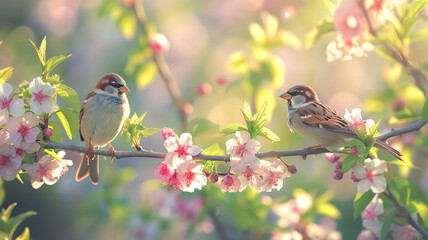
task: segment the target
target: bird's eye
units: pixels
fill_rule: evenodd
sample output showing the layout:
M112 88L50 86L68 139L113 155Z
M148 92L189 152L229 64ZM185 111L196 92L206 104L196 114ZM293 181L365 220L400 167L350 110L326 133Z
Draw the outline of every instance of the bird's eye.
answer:
M118 88L122 86L122 85L116 82L113 82L112 85L113 87Z

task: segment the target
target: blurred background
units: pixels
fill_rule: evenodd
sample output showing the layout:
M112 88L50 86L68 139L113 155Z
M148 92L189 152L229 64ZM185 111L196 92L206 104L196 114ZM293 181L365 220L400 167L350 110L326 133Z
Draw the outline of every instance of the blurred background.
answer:
M306 34L310 32L318 21L330 14L319 0L222 0L210 1L188 0L142 1L151 27L164 34L170 42L170 49L164 56L185 98L194 107L188 122L202 118L211 120L212 128L194 136L194 144L204 148L216 142L225 150L225 141L234 136L224 136L218 132L230 123L244 122L240 109L245 101L252 102L252 96L241 85L231 86L240 76L228 67L230 56L236 52L250 53L251 37L248 26L254 21L262 26L261 13L268 12L279 19L279 28L294 34L299 43L272 48L271 52L284 61L283 82L277 87L267 87L278 102L273 107L272 120L266 125L281 138L280 142L271 143L264 139L258 139L262 145L261 151L297 149L312 145L289 131L286 123L286 104L277 97L295 84L308 84L316 90L320 99L343 115L346 111L358 107L363 109L363 119L382 120L380 132L389 131L388 121L394 113L399 95L414 107L420 107L423 97L420 91L412 86L412 78L394 70L394 65L372 52L369 56L348 61L327 62L325 48L334 35L327 35L311 48L305 50L303 43ZM273 203L285 202L293 197L293 190L299 188L315 196L331 193L331 203L342 212L336 226L344 239L355 239L362 228L360 218L354 221L352 215L356 186L347 174L340 182L332 178L333 166L321 156L309 157L303 161L298 157L291 157L284 160L297 166L298 173L284 180L283 190L257 194L250 190L239 193L222 194L215 190L184 194L160 186L160 182L154 180L154 170L160 159L116 159L111 167L108 161L101 161L101 182L95 187L88 181L76 182L74 177L81 155L69 151L65 157L75 163L57 184L34 190L28 182L22 185L19 181L5 182L6 198L2 208L14 202L18 203L14 215L31 209L38 213L24 222L30 229L32 239L223 239L221 231L229 233L230 239L269 239L266 229L257 235L251 230L258 224L254 219L264 219L274 226L278 217L267 208ZM97 0L86 1L80 0L2 0L0 6L0 68L14 66L14 73L10 81L15 87L24 80L30 81L41 73L37 56L29 40L38 44L47 35L47 56L73 54L55 70L66 84L75 89L82 102L103 74L115 72L124 77L131 91L128 95L132 113L148 113L144 120L144 126L157 128L170 127L181 133L179 115L162 79L158 75L146 87L138 87L137 71L125 71L132 53L138 45L139 26L134 20L119 22L114 8L103 14L109 1ZM427 190L427 174L422 171L406 169L403 174L415 173L409 179L412 185L425 187L425 191L416 192L423 198ZM140 141L144 149L165 153L162 137L160 133ZM412 57L423 62L427 60L426 39L412 43ZM134 150L119 137L112 143L116 150ZM378 96L390 85L400 88L395 94L382 99ZM133 0L117 0L117 4L130 13ZM212 89L209 94L198 93L198 85L208 83ZM64 142L83 146L77 135L71 140L63 138ZM424 157L412 163L424 168ZM428 28L427 20L418 23L417 28ZM212 204L209 211L203 204ZM409 134L412 142L417 135ZM186 131L192 132L192 124ZM206 188L215 188L214 183Z

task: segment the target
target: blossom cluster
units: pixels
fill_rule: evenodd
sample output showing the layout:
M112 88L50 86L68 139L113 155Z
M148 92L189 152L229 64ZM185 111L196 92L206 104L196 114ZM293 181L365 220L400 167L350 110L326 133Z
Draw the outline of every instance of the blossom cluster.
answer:
M382 25L390 19L391 13L388 7L392 5L386 0L343 0L333 14L333 20L335 29L337 33L336 38L329 43L326 50L327 58L328 61L340 60L350 60L353 56L358 57L366 56L366 53L374 49L373 45L367 42L364 34L368 28L368 18L372 28L376 28Z
M327 218L322 218L318 224L313 222L308 224L305 224L302 218L314 205L312 196L308 193L304 192L294 198L284 203L275 205L272 210L278 216L277 223L278 227L283 228L288 230L273 230L272 233L271 240L290 239L300 240L303 239L325 239L338 240L342 239L341 233L336 230L336 223L333 219Z
M278 160L271 162L260 159L255 155L261 147L261 144L256 140L250 138L250 133L246 131L237 131L235 134L238 139L230 139L226 142L227 152L230 156L230 172L221 179L220 187L223 192L227 191L232 192L243 191L248 186L249 186L259 191L270 191L274 189L280 190L283 186L283 179L290 176L292 174L281 160Z
M8 83L4 83L0 84L0 177L6 180L13 180L21 170L26 169L30 176L33 188L38 188L44 183L53 185L72 163L70 160L61 160L65 153L60 151L57 156L57 159L49 155L43 156L39 161L31 163L23 163L24 153L31 154L39 151L40 147L37 139L41 131L39 126L42 122L38 115L45 113L49 114L53 113L56 107L56 103L52 97L56 90L56 86L45 82L38 76L29 84L28 89L31 99L23 99L13 94L13 87ZM25 103L29 102L29 109Z

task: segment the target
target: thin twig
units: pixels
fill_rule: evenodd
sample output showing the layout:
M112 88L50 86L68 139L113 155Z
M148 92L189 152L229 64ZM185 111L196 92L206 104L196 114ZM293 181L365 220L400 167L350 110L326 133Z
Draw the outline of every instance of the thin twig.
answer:
M272 151L260 153L256 154L257 157L261 159L282 157L291 156L304 156L325 153L330 151L324 148L318 148L316 149L305 149L282 151ZM382 141L392 137L419 130L428 123L428 121L424 119L420 119L415 123L406 127L395 129L393 129L389 132L379 136L376 138ZM156 158L163 159L166 157L166 153L154 152L148 151L142 150L144 151L116 151L116 158L142 157L143 158ZM49 148L67 150L79 152L83 153L87 151L86 147L53 142L51 141L44 144L44 148ZM230 157L223 155L214 155L198 154L192 158L196 160L201 160L222 161L226 162L230 161ZM96 150L96 154L106 156L112 156L112 153L108 150L100 150Z
M396 49L392 46L388 44L383 42L382 45L390 54L395 60L401 64L404 68L414 79L417 86L421 89L424 94L426 99L428 99L428 83L427 78L423 72L418 68L413 63L405 53L400 49ZM365 1L360 1L360 6L362 10L368 26L370 34L374 37L377 38L379 34L376 28L374 27L369 15L367 9L365 5Z
M423 228L423 227L419 225L419 223L412 218L410 213L406 207L400 204L393 194L392 194L388 188L387 189L389 193L389 195L387 192L383 192L383 193L387 198L391 200L397 209L406 219L409 224L414 228L422 235L423 239L428 239L428 231Z
M164 81L171 96L174 102L176 108L180 117L181 126L184 131L187 127L187 115L182 111L185 101L176 80L173 76L169 67L165 59L161 53L153 53L153 59L158 69L159 73L161 77ZM135 0L134 3L134 10L143 34L147 39L149 36L149 32L147 28L147 16L143 5L142 0Z

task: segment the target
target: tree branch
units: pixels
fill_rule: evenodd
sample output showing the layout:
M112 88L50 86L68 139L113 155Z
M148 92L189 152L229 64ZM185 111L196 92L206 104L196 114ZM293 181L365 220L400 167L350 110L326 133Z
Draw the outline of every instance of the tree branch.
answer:
M383 193L387 198L391 200L397 209L406 219L409 224L414 228L422 235L423 239L428 239L428 231L423 228L423 227L419 225L419 223L412 218L410 213L408 209L404 206L400 204L393 194L388 189L389 193L383 192Z
M177 82L173 76L169 67L164 58L162 54L158 53L153 53L153 59L158 69L159 73L161 77L164 81L166 85L170 95L172 98L180 116L181 125L182 129L187 129L187 115L182 111L185 101L183 97ZM147 27L147 16L143 5L142 0L136 0L134 3L134 8L135 14L141 28L143 34L147 39L149 35Z
M298 150L278 151L272 151L260 153L256 154L257 157L261 159L281 157L292 156L304 156L325 153L330 151L324 148L318 148L316 149L302 149ZM389 132L379 136L376 138L383 141L389 138L418 130L428 123L428 121L424 119L421 119L413 124L406 127L401 128L393 129ZM166 157L166 153L148 151L142 150L144 151L116 151L116 158L142 157L143 158L156 158L163 159ZM56 149L67 150L84 153L87 151L86 147L66 144L49 141L44 144L44 148L51 148ZM198 160L225 161L224 162L230 161L230 157L222 155L213 155L199 154L192 158ZM108 150L96 150L96 154L104 156L112 156L112 153Z

